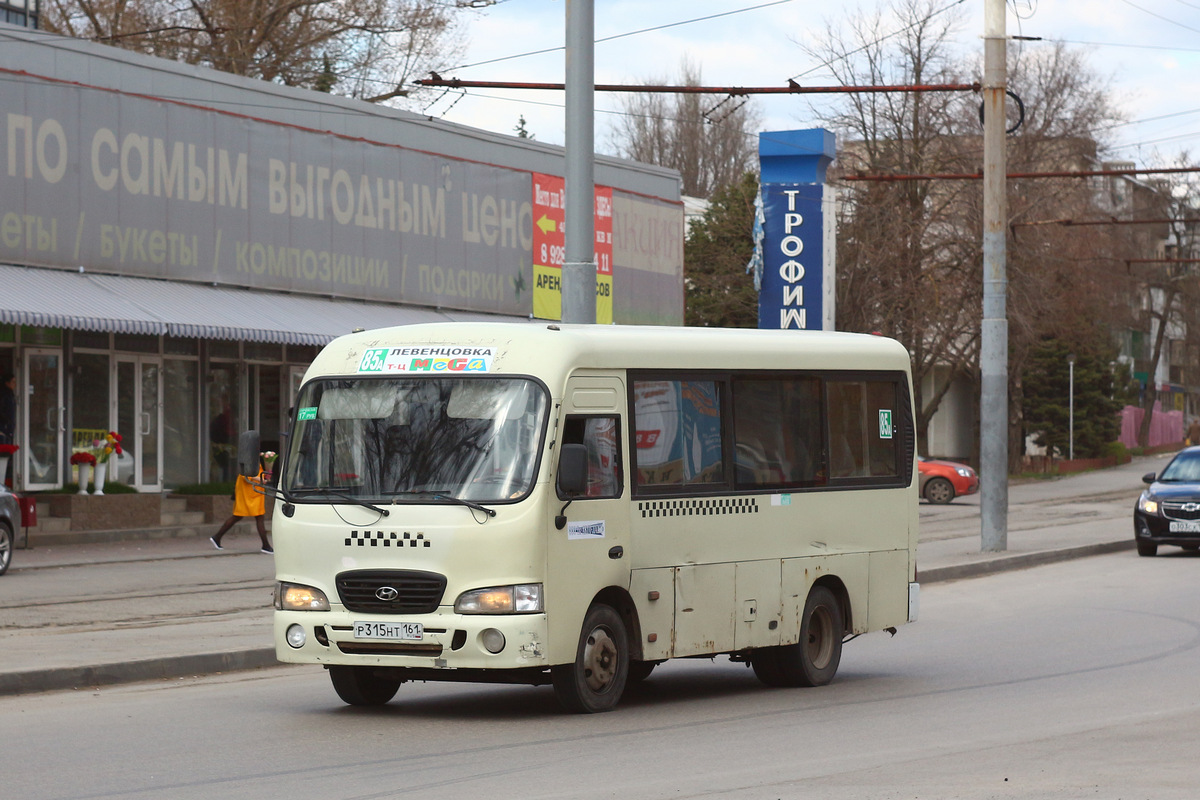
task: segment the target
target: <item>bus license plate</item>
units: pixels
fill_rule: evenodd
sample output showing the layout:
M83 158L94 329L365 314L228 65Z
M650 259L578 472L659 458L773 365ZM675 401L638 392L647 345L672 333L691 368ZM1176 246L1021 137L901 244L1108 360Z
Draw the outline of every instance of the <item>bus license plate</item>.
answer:
M1169 523L1169 532L1200 533L1200 521L1173 521Z
M353 634L355 639L382 640L421 640L423 635L423 625L419 623L391 623L355 621Z

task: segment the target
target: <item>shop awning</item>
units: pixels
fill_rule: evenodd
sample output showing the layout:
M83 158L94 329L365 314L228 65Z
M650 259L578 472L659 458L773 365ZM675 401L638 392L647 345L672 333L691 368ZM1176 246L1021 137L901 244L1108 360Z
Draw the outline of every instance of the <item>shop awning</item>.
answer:
M265 291L173 281L5 265L0 265L0 323L53 327L81 330L320 346L357 328L367 329L415 323L472 320L526 321L522 318Z

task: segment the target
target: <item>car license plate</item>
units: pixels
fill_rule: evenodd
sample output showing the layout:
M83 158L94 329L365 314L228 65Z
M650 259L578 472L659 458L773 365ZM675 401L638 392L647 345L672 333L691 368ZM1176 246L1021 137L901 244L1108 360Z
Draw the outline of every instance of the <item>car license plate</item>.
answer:
M381 640L421 640L423 635L423 625L419 623L395 623L355 621L353 634L355 639Z
M1200 533L1200 521L1171 521L1169 524L1169 531L1173 533Z

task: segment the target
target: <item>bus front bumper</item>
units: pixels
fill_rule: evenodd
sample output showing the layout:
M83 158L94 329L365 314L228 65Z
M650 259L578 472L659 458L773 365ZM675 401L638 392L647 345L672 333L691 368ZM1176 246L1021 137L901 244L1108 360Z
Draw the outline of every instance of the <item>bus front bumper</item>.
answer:
M547 624L545 614L477 615L456 614L449 606L434 613L400 618L367 614L354 614L344 610L316 611L274 611L274 635L277 659L286 663L310 663L450 670L460 669L477 670L516 669L549 666L546 657ZM420 631L414 631L412 623L420 624Z

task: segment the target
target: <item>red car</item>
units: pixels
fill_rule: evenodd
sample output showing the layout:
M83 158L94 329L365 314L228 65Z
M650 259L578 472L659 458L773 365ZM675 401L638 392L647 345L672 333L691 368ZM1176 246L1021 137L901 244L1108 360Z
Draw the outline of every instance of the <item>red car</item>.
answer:
M957 496L973 494L979 490L979 480L977 474L970 466L956 462L930 459L918 455L919 483L921 497L934 504L943 504L951 502Z

